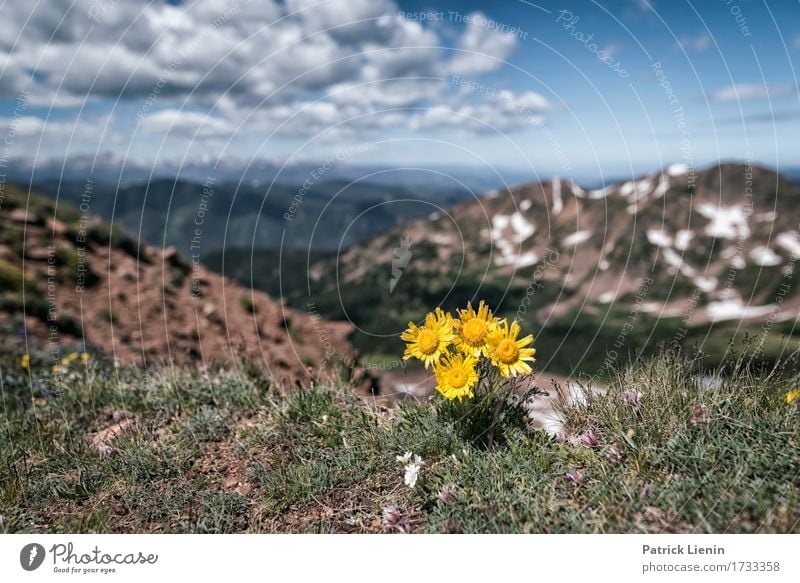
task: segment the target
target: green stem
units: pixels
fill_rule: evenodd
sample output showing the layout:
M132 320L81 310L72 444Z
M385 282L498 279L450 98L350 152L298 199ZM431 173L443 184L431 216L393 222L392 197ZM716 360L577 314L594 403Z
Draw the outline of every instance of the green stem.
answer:
M500 392L501 379L497 370L493 370L490 383L489 398L493 400L494 406L492 416L492 420L487 435L487 445L490 450L494 444L495 431L502 405L503 400Z

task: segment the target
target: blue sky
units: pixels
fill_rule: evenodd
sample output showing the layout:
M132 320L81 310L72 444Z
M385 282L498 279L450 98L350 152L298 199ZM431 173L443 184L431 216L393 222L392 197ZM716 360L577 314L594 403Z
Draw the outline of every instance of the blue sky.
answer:
M0 9L0 132L6 143L5 158L39 160L106 153L145 163L178 162L198 159L304 161L337 156L348 164L504 166L543 176L557 174L584 177L636 174L679 160L701 167L720 159L745 159L781 167L800 165L794 137L800 127L797 62L800 66L800 4L796 1L721 0L717 1L618 0L602 2L319 0L209 0L167 3L144 0L55 0L46 4L4 3Z

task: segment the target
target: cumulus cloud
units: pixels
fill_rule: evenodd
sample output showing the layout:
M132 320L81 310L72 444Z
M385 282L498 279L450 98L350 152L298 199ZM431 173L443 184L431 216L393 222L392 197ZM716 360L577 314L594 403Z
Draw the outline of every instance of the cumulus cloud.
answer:
M231 135L233 129L230 123L223 119L194 111L184 111L172 109L165 109L144 117L140 127L144 132L162 134L171 134L202 137L214 137Z
M46 120L39 117L26 114L8 118L0 118L0 134L6 142L9 158L18 159L29 157L31 152L35 152L38 156L46 156L70 154L69 148L85 151L100 151L111 146L120 136L105 130L112 126L114 118L111 114L77 117L70 119Z
M467 104L445 78L452 74L476 76L498 70L519 45L514 33L494 26L484 14L472 13L445 38L441 29L404 19L393 0L200 0L178 4L159 0L52 0L45 2L13 2L5 4L0 25L0 94L9 99L24 92L30 105L74 108L93 101L140 110L120 132L130 132L136 125L144 137L160 134L176 139L229 137L237 133L307 135L403 128L446 128L460 125L443 119L448 115L485 122L506 131L523 126L549 106L543 97L530 91L512 97L523 102L512 107L496 97L476 96ZM69 130L28 116L20 125L20 135ZM461 126L484 132L485 123L461 121ZM99 120L82 118L70 121L87 127ZM520 117L520 107L529 112Z
M456 53L448 64L448 71L453 74L466 75L474 75L494 70L500 68L505 60L514 52L518 45L518 39L514 32L497 30L491 25L491 21L483 14L478 11L467 16L468 23L466 31L459 40L457 47L461 52Z
M474 104L464 104L455 108L437 107L427 109L415 115L412 121L412 127L419 129L457 128L480 133L511 132L538 125L543 121L542 113L552 107L541 94L530 91L518 95L509 91L501 91L490 95L488 99Z
M797 88L786 85L739 84L727 87L709 94L709 100L718 102L733 101L760 100L773 99L793 95L797 93Z
M55 0L46 4L14 2L4 10L4 17L0 22L0 63L4 64L3 81L18 88L28 71L37 70L36 90L59 88L59 93L75 96L139 97L148 95L156 87L165 95L214 100L223 94L256 103L282 92L292 95L305 90L317 90L333 84L361 78L390 78L405 75L430 74L441 55L437 35L401 18L389 0L327 0L289 0L284 6L274 0L221 2L217 0L202 0L179 6L145 0L129 0L111 5L94 20L88 16L98 5L97 0Z

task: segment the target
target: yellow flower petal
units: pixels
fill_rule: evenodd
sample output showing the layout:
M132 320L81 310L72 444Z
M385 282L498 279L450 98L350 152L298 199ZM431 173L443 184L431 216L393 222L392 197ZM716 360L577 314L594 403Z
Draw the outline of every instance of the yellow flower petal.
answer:
M464 354L476 357L488 355L489 347L488 341L491 334L498 324L500 320L494 316L484 301L480 301L477 312L469 302L466 310L459 310L459 318L454 322L456 335L454 346Z
M479 378L476 370L477 358L460 354L451 354L443 357L434 369L437 382L436 390L450 400L475 397L471 389L478 383Z
M515 321L509 326L507 321L503 321L492 333L488 343L490 347L489 354L493 364L497 367L503 377L514 377L520 374L528 374L532 372L532 367L527 363L536 361L534 357L536 350L532 348L527 348L534 340L533 336L529 335L517 341L517 338L521 331L519 324Z
M417 358L423 362L426 368L438 362L442 355L446 353L447 348L454 339L452 327L452 318L438 307L435 312L427 314L424 325L420 327L409 321L409 328L400 336L407 344L403 359Z

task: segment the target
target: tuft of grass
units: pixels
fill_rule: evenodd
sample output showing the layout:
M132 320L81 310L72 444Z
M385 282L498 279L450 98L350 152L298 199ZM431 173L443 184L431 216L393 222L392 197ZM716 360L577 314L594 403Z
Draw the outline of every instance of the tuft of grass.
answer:
M283 393L270 383L268 374L247 362L236 371L144 370L95 364L60 375L45 375L32 391L3 392L0 442L0 530L7 532L382 532L385 507L397 507L404 525L413 532L794 532L800 530L800 405L785 403L785 391L798 385L798 379L774 374L759 375L734 363L720 385L707 389L695 379L693 363L670 353L619 371L605 387L562 409L565 435L563 440L530 429L523 406L511 404L500 418L496 442L490 449L482 438L480 415L471 427L456 404L441 401L405 402L392 410L356 396L346 384L330 381ZM134 420L131 429L114 438L105 456L86 439L122 419ZM415 489L403 485L403 466L394 459L408 450L425 460ZM586 445L579 438L590 430L596 438Z
M250 295L240 295L239 302L241 307L243 311L255 314L256 312L256 307Z

